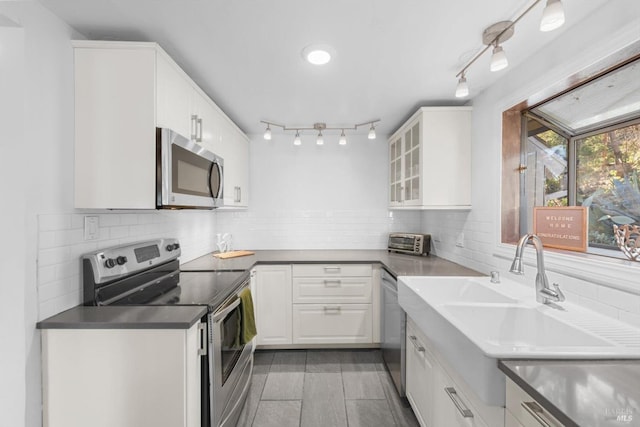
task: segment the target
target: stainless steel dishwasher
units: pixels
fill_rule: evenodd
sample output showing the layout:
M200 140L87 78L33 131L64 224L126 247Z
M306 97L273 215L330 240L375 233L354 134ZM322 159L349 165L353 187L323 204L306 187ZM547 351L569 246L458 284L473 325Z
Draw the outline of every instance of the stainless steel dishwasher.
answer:
M383 270L380 302L381 306L381 337L382 357L400 396L405 397L405 357L406 347L405 343L406 323L406 314L400 306L398 300L397 279L385 270Z

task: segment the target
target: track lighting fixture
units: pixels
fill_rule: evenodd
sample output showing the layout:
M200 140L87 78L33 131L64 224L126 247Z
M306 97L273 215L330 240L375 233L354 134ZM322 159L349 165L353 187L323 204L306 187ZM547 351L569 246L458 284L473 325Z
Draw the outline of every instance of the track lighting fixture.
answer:
M324 145L324 131L341 131L338 141L339 145L347 145L347 138L345 130L357 131L361 127L369 124L370 127L367 135L368 139L376 139L376 133L374 124L380 121L380 119L375 120L368 121L350 126L331 127L322 122L315 123L311 126L289 127L285 125L267 121L260 121L267 125L264 135L264 140L271 140L271 131L270 126L280 127L284 131L295 131L294 145L301 145L301 132L306 130L309 131L313 130L318 132L316 139L316 145Z
M466 72L471 65L491 47L493 47L491 62L490 67L491 71L498 71L508 67L508 61L505 53L502 44L513 36L515 29L515 25L542 0L535 0L528 8L512 21L503 21L495 23L484 30L482 40L486 46L467 63L455 76L459 78L456 90L456 97L464 97L468 95L469 89L466 78ZM551 31L563 25L565 19L564 12L561 0L547 0L540 25L540 31Z

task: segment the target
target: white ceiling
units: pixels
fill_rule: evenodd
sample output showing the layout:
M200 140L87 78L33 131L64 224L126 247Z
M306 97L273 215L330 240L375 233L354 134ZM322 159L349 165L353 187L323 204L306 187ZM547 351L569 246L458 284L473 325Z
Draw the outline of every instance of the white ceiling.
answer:
M296 126L325 122L331 126L349 125L379 118L378 134L389 135L420 105L455 105L468 102L455 99L456 73L483 47L481 39L483 29L498 21L513 19L531 4L534 0L328 0L320 1L297 0L39 0L88 39L157 41L246 133L262 133L261 119ZM544 0L517 24L515 35L503 45L511 65L507 70L496 73L488 72L490 51L479 59L467 73L472 98L581 19L604 4L607 0L563 0L568 23L555 32L543 33L537 29L544 5ZM336 56L327 66L315 67L302 60L301 50L314 42L328 44L335 48Z

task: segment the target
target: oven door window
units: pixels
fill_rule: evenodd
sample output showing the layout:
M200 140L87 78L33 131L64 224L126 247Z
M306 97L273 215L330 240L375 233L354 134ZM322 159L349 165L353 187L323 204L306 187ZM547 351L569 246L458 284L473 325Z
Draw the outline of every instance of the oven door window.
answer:
M238 345L241 325L240 322L240 306L234 310L232 311L221 321L220 330L222 347L221 352L222 384L224 384L234 368L242 352L244 345Z
M210 185L213 180L209 178L214 163L198 155L175 144L171 144L172 180L172 192L180 194L211 197L212 193Z

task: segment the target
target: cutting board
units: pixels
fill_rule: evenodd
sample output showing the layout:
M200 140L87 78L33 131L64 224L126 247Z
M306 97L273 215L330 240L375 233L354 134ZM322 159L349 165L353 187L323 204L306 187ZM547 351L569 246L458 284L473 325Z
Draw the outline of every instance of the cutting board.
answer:
M221 253L217 253L212 256L222 259L225 259L239 257L243 256L254 255L255 253L251 251L241 250L237 251L233 251Z

